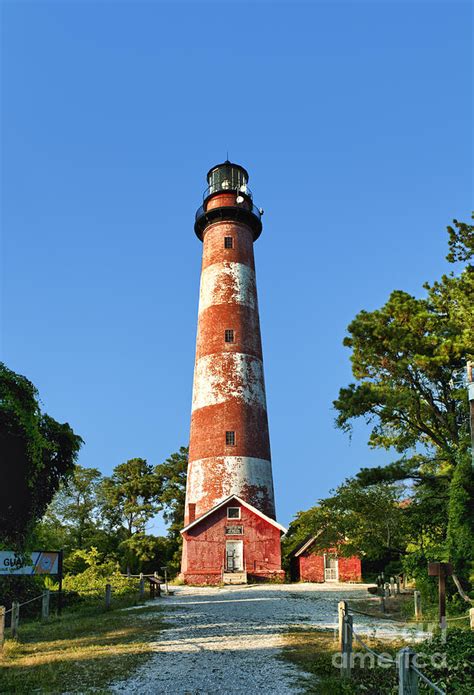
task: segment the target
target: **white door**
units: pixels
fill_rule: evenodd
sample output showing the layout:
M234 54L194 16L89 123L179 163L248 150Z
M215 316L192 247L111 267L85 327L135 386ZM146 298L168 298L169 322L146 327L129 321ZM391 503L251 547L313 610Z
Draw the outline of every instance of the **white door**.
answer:
M332 555L324 555L325 580L325 581L329 582L334 581L338 581L338 561L336 556Z
M226 572L238 572L243 571L243 541L239 540L230 540L226 542Z

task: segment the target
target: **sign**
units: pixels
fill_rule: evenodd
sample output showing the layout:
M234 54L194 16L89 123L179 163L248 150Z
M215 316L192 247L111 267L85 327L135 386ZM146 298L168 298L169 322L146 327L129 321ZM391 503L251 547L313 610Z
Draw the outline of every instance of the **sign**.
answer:
M235 525L233 526L226 526L225 529L225 534L228 535L242 535L243 533L243 526L239 525Z
M429 562L428 565L428 576L449 576L453 574L453 568L451 563L439 562Z
M55 575L60 574L59 552L37 551L23 555L12 551L0 551L0 575L30 575L51 574Z

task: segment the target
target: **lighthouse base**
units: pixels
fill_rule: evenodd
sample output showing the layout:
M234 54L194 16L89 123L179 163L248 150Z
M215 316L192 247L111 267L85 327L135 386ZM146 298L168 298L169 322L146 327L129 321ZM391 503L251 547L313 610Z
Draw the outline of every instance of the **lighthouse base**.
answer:
M201 585L240 584L267 581L284 581L285 575L281 567L281 555L280 538L285 529L273 519L267 516L251 505L234 495L224 500L199 518L190 523L181 531L183 538L183 549L181 578L186 584Z

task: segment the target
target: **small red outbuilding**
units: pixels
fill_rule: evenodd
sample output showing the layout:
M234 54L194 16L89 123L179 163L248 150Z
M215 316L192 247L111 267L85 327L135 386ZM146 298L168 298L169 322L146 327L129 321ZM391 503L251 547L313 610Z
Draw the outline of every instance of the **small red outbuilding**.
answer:
M344 557L338 554L336 548L331 548L324 551L310 551L318 536L313 536L292 553L291 562L291 575L294 580L306 582L362 582L361 561L358 556Z

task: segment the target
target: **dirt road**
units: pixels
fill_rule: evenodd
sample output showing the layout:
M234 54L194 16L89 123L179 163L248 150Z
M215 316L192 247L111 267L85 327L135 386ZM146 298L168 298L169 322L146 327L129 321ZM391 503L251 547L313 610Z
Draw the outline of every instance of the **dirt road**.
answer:
M152 646L154 653L151 659L128 680L114 685L112 690L118 693L196 695L255 693L273 695L295 694L302 691L297 682L303 675L294 666L275 658L285 642L285 634L290 627L299 626L335 627L337 620L337 602L342 599L367 597L366 585L329 584L295 584L291 585L257 585L245 587L206 588L174 587L175 596L163 597L160 602L170 626L158 635ZM358 615L358 625L367 633L382 624L375 620ZM135 617L131 610L130 619L146 619L146 613Z

